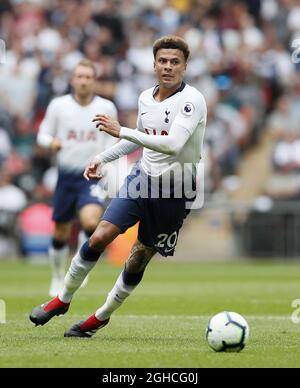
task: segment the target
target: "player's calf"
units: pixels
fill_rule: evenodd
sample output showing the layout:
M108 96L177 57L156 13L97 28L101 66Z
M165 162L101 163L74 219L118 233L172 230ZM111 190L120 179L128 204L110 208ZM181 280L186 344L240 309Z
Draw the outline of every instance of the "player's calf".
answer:
M68 303L64 303L57 297L56 297L49 302L36 307L32 311L29 318L36 326L43 325L44 325L49 321L55 316L63 315L64 314L68 311L70 304Z

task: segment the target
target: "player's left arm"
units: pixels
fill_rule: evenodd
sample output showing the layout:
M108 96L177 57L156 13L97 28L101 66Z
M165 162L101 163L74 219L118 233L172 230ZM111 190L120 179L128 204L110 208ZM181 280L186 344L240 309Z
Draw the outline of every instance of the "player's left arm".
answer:
M127 140L155 151L169 155L174 156L178 155L188 140L193 134L200 122L206 122L207 110L203 96L197 94L197 95L182 103L180 111L177 115L171 127L169 136L158 136L145 134L137 130L121 127L119 123L105 116L97 117L98 127L112 136Z
M59 99L55 99L51 101L48 107L44 118L41 123L37 137L37 142L41 147L50 149L55 152L59 152L63 145L61 141L57 136L57 126L59 114L60 104L59 106L60 101Z

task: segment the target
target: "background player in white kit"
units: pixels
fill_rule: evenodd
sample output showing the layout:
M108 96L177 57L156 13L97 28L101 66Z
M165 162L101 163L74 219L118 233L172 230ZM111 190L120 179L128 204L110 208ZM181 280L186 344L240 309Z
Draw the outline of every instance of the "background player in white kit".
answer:
M133 225L140 221L138 238L133 247L124 269L117 280L104 305L86 320L74 325L65 333L65 337L90 337L99 329L107 324L112 314L124 301L140 283L147 265L156 252L166 256L173 256L176 245L179 231L190 210L187 204L188 200L193 201L194 198L188 198L183 193L178 199L170 187L170 198L143 196L133 197L130 188L133 181L135 188L138 181L141 187L153 178L156 182L168 174L171 169L180 173L184 172L184 181L195 181L195 165L200 162L206 122L207 110L203 95L192 87L183 82L189 56L189 49L185 41L175 36L160 38L154 45L155 71L158 78L158 86L144 92L140 98L137 130L122 128L119 123L109 116L101 114L96 116L95 121L100 130L122 140L112 148L102 153L86 168L85 175L87 179L98 177L99 167L131 152L143 145L144 150L141 162L136 165L126 180L117 198L113 199L95 232L76 255L66 276L63 290L52 301L34 308L30 316L31 321L37 325L44 325L53 317L67 312L74 294L88 273L95 265L107 245Z
M117 142L97 131L91 121L99 111L117 119L117 112L113 103L94 94L96 79L96 69L91 61L84 59L76 67L72 75L71 85L73 89L73 94L68 95L54 99L48 107L45 118L41 124L38 139L39 145L50 149L57 154L59 176L53 202L54 209L53 214L53 219L55 223L55 232L49 252L50 261L52 266L52 279L49 292L50 296L56 296L62 287L65 274L65 263L69 253L68 243L71 232L72 223L78 212L82 230L79 240L80 245L90 237L96 228L103 213L104 198L100 188L95 182L87 182L83 176L86 165L93 154L110 147Z

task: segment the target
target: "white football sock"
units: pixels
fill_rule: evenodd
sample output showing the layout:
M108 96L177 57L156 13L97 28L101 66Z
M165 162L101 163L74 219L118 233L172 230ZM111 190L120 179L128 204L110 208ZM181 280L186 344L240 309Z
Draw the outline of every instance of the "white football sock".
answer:
M133 291L137 286L129 286L124 283L123 278L123 273L121 273L115 284L115 285L108 295L107 299L104 305L96 311L95 315L97 319L101 321L109 318L115 310L116 310L122 305L125 300Z
M71 265L65 277L63 290L59 294L59 298L62 302L66 303L70 303L74 294L80 287L84 280L88 274L97 263L97 261L91 261L83 260L80 255L80 250L72 260Z
M49 249L49 257L50 263L52 270L52 274L53 278L63 278L65 275L65 270L66 262L68 258L70 251L69 247L67 246L66 245L63 249L57 250L52 245Z

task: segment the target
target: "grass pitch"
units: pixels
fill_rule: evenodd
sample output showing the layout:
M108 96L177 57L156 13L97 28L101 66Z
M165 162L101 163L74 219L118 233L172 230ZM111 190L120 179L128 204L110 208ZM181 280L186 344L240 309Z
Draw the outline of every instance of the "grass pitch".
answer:
M55 318L45 326L35 328L27 317L33 307L48 300L49 271L47 266L36 266L24 263L0 263L0 299L5 300L7 312L7 324L0 324L0 367L129 367L166 367L196 368L209 367L300 367L300 325L291 323L292 301L300 298L300 264L286 263L234 263L226 264L176 263L160 259L150 264L141 285L115 314L109 325L91 339L65 339L62 334L74 323L88 316L104 302L107 293L113 285L121 269L100 262L92 273L88 287L78 292L67 315ZM205 340L205 331L209 318L213 315L224 310L235 311L245 316L250 325L251 333L250 341L244 352L237 354L217 354L209 349Z

